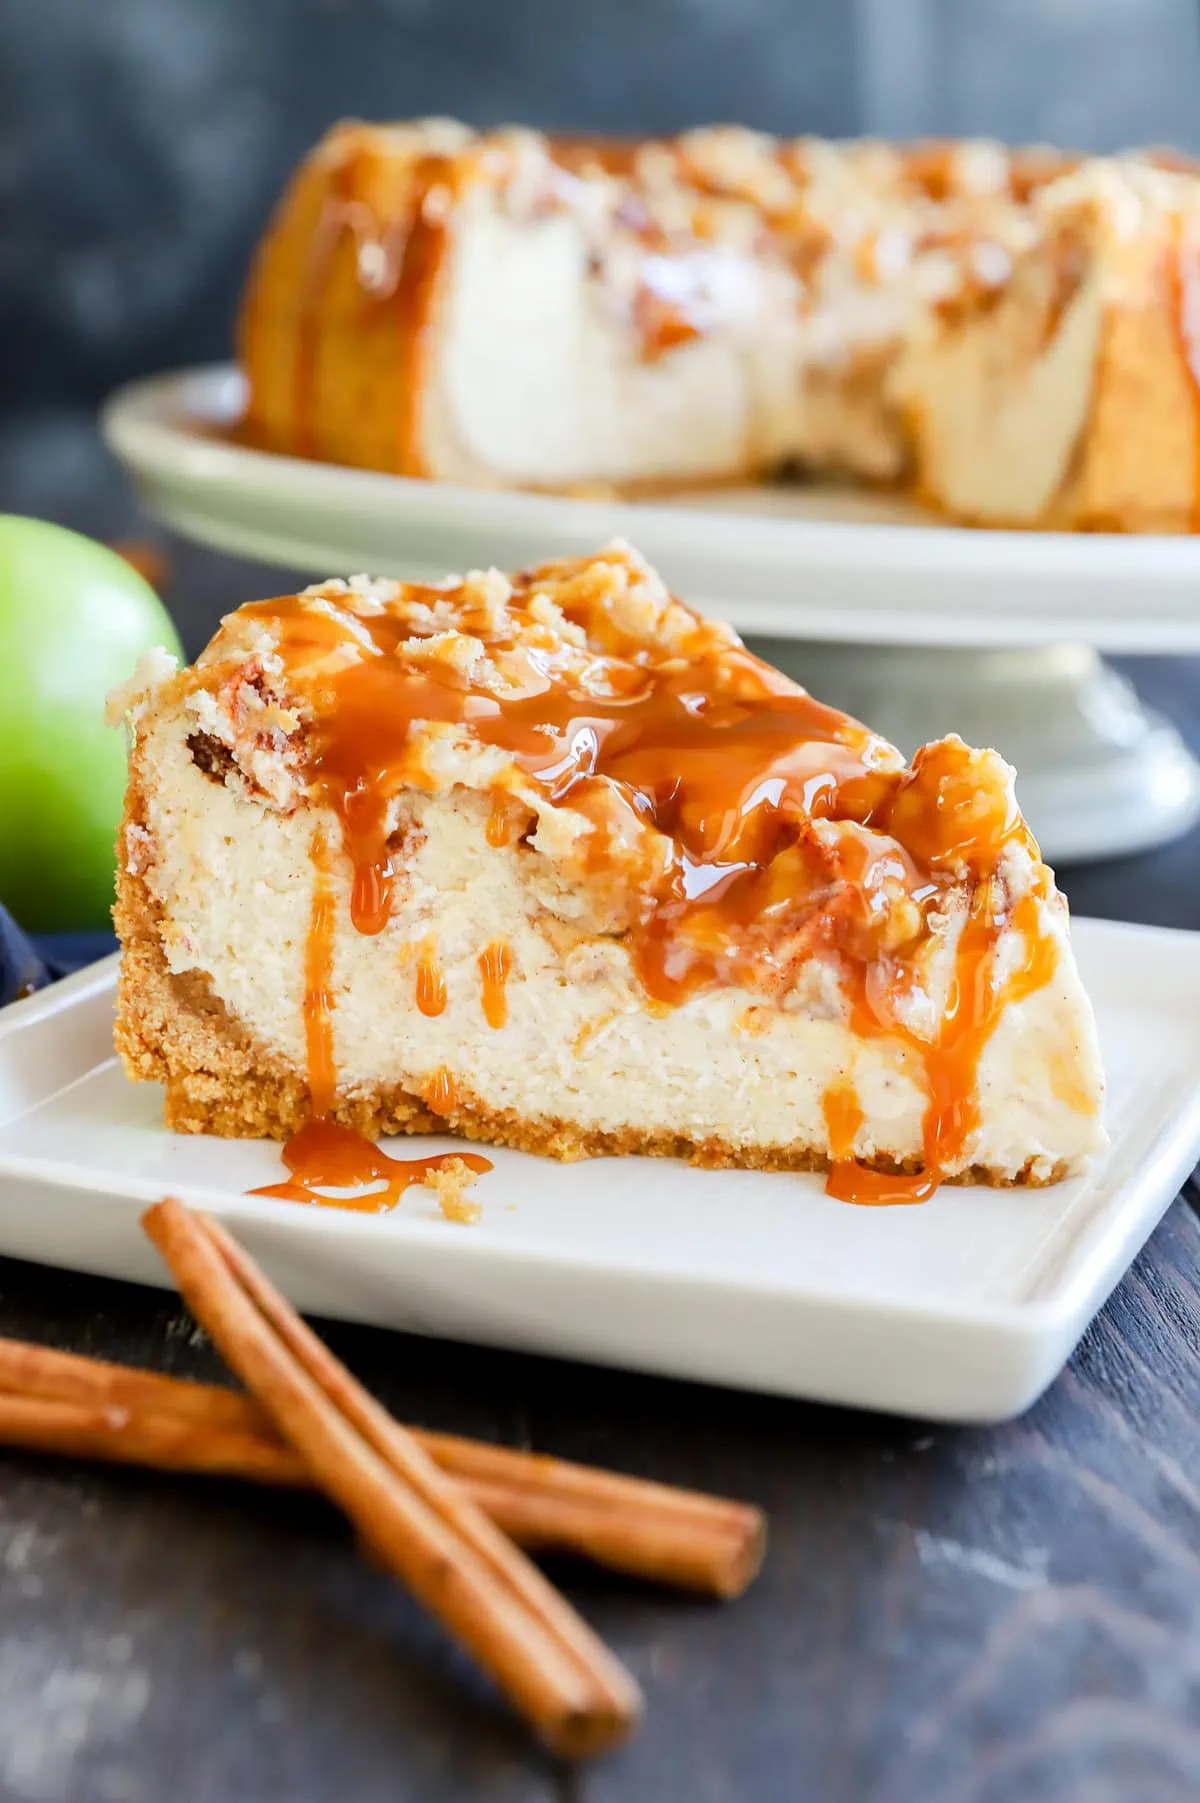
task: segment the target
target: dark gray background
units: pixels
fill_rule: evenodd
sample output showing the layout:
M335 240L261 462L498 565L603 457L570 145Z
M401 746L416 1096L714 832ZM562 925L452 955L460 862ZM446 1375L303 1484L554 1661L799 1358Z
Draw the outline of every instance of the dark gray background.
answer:
M481 123L509 121L620 132L666 130L724 117L783 132L984 133L1105 148L1155 140L1200 149L1200 10L1192 0L46 0L0 0L0 508L46 514L90 532L132 530L138 523L125 487L97 444L91 414L106 391L134 374L228 354L235 301L248 253L292 164L334 118L450 112Z
M782 132L988 133L1105 148L1151 139L1200 148L1200 11L1192 0L582 0L86 0L0 0L0 396L4 410L99 399L110 386L139 371L226 353L236 292L249 250L290 167L329 122L348 113L380 118L446 111L482 124L509 121L613 131L667 130L728 117Z

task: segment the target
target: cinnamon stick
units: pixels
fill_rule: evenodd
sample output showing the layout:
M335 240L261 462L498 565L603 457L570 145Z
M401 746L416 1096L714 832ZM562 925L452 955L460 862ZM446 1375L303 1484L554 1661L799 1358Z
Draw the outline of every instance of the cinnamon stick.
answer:
M142 1223L171 1269L185 1301L320 1485L354 1522L364 1540L483 1665L554 1750L571 1757L598 1753L626 1738L641 1714L641 1696L633 1679L546 1580L484 1515L454 1478L440 1471L420 1445L369 1396L311 1332L253 1263L217 1224L170 1197L147 1211Z
M516 1499L506 1505L505 1530L524 1545L583 1554L610 1567L725 1598L739 1596L759 1570L766 1546L766 1524L762 1510L747 1504L541 1455L425 1430L420 1441L437 1463L469 1483L491 1513L490 1497L506 1492Z
M220 1386L202 1384L41 1345L0 1337L0 1391L56 1401L188 1417L208 1427L228 1427L243 1434L276 1437L269 1415L251 1398Z
M723 1597L740 1594L761 1563L766 1528L760 1511L747 1505L464 1437L411 1429L414 1438L443 1470L456 1474L495 1524L524 1547L584 1556L613 1569ZM39 1450L291 1486L311 1484L304 1462L278 1437L271 1419L253 1399L227 1390L0 1337L0 1442Z
M267 1484L303 1488L312 1485L307 1469L291 1448L279 1440L176 1414L132 1411L118 1406L0 1393L0 1442L40 1451L213 1476L233 1476Z

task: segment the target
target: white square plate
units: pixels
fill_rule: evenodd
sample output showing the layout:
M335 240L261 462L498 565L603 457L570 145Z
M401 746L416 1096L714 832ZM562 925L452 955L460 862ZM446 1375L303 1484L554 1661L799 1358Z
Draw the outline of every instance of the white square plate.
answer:
M609 500L457 486L254 450L235 441L230 431L245 410L245 387L237 369L219 366L145 378L113 395L102 412L103 432L151 514L188 537L235 554L320 574L371 572L437 582L449 571L492 565L508 570L594 549L617 536L628 538L694 606L747 632L846 643L1000 647L1086 643L1102 651L1200 650L1200 539L1195 535L1114 534L995 530L953 526L899 498L821 484L699 490L658 500Z
M826 1198L819 1177L699 1170L668 1160L608 1159L568 1165L492 1148L495 1169L477 1185L483 1220L469 1228L442 1219L429 1192L411 1189L392 1215L371 1215L252 1197L243 1192L283 1175L275 1145L172 1135L161 1126L159 1091L127 1083L110 1047L115 958L0 1014L0 1252L81 1271L162 1283L166 1275L138 1226L139 1209L169 1191L223 1216L303 1309L347 1319L841 1403L953 1420L996 1421L1026 1408L1053 1378L1200 1155L1200 935L1082 920L1073 927L1079 961L1098 1014L1109 1078L1111 1151L1083 1177L1045 1190L944 1188L924 1207L861 1209Z

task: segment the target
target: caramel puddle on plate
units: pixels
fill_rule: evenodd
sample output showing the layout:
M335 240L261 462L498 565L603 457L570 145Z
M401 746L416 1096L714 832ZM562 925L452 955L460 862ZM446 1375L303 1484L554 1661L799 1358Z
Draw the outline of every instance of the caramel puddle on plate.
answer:
M471 1152L440 1153L421 1158L398 1160L383 1152L380 1147L352 1129L326 1119L311 1120L282 1147L282 1159L292 1178L282 1183L257 1187L247 1193L361 1212L385 1212L394 1207L406 1189L458 1161L473 1173L483 1174L495 1168L488 1159ZM321 1193L325 1189L363 1192L358 1194L331 1196Z

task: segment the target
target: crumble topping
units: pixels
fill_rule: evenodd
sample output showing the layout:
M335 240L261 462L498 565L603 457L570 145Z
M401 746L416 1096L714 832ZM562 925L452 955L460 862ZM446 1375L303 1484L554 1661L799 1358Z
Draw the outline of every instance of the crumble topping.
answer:
M482 1216L482 1206L464 1192L479 1179L479 1172L470 1168L462 1158L452 1158L430 1169L422 1180L424 1186L433 1191L440 1212L445 1219L463 1225L475 1225Z

